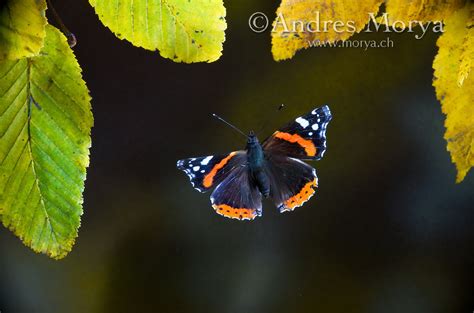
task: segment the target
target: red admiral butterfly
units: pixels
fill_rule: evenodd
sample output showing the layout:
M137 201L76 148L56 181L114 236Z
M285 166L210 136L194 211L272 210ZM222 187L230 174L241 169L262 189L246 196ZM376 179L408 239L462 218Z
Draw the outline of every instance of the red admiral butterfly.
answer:
M300 206L310 199L315 192L318 182L315 169L301 160L318 160L322 158L326 148L326 128L332 117L328 106L323 106L297 118L292 122L274 133L260 144L254 132L250 132L245 150L235 151L225 155L218 155L180 160L177 163L177 167L188 175L194 188L201 192L206 192L217 185L211 196L212 206L218 214L231 218L251 220L262 215L262 196L272 198L280 212L291 211ZM226 122L232 127L240 131L232 125Z

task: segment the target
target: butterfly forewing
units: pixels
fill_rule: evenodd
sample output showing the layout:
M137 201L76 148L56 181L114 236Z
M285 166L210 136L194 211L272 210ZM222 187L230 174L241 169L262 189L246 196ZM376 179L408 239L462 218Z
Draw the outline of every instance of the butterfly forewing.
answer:
M278 130L263 142L262 146L267 153L278 155L283 155L299 159L318 160L322 158L326 149L326 129L328 124L332 117L331 113L328 106L324 106L313 110L307 114L297 118L286 126Z
M245 164L246 160L246 151L235 151L225 155L220 155L200 157L184 159L177 162L177 167L186 173L190 180L193 187L200 192L204 192L208 191L219 184L221 182L234 170Z

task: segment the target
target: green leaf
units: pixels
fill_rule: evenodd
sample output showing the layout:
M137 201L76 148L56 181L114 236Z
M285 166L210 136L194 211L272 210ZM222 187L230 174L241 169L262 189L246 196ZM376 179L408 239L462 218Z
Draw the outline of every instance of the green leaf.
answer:
M88 90L81 76L81 70L64 36L55 28L48 25L46 29L45 45L39 56L0 63L0 213L3 224L10 229L35 251L45 253L54 258L62 258L70 251L76 237L82 212L82 196L87 167L89 163L90 133L93 121Z
M161 55L176 62L184 62L188 63L205 61L210 62L217 60L221 56L222 44L225 38L225 32L226 27L225 16L226 12L222 0L89 0L101 20L118 38L130 41L133 45L150 50L159 50Z
M45 35L45 28L47 21L45 16L46 4L45 0L5 0L0 6L0 61L7 59L14 60L26 57L31 57L37 55L43 46L43 42Z

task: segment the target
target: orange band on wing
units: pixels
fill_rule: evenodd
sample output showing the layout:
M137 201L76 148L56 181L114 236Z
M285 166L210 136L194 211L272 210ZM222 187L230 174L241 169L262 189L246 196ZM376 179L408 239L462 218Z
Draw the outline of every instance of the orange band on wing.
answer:
M284 202L284 207L283 211L288 211L293 210L297 207L303 205L306 201L310 199L315 192L315 188L317 187L317 178L314 178L314 180L307 183L305 185L300 191L299 193L293 196Z
M306 154L309 156L315 156L316 154L316 148L313 142L310 140L305 139L300 136L296 134L291 134L283 132L276 132L274 135L275 137L292 143L296 143L298 144L305 149Z
M204 177L203 182L203 186L207 188L211 187L213 183L214 178L218 171L224 167L227 163L236 153L237 152L231 152L226 158L222 159L219 163L215 165L209 173Z
M256 216L256 210L254 209L242 208L234 208L228 205L224 204L220 204L218 205L214 204L213 207L216 211L217 213L226 217L243 220L245 219L250 220L254 219Z

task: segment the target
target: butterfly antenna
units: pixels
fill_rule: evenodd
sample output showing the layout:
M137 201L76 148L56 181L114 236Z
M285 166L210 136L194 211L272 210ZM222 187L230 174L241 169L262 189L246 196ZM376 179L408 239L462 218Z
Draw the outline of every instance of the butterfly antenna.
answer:
M281 104L277 109L277 110L272 113L266 120L263 124L263 125L257 133L258 134L263 131L266 127L269 121L274 118L276 114L284 108L284 104Z
M248 136L244 133L238 128L232 124L228 122L216 114L214 113L211 115L227 125L235 130L247 138Z

